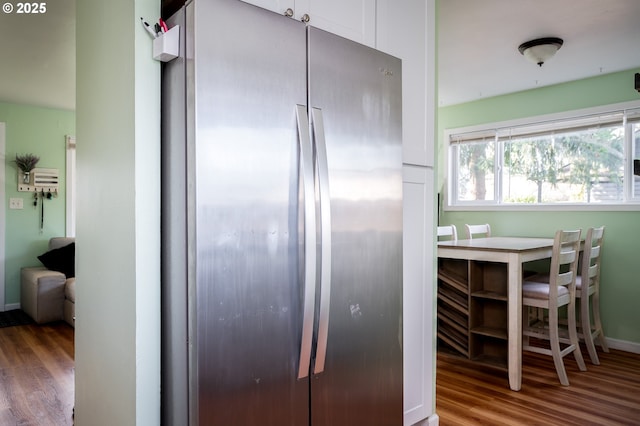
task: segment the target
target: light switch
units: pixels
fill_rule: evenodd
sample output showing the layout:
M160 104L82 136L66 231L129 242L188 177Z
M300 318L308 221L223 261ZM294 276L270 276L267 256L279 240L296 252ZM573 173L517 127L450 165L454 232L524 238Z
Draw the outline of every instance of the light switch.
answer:
M23 209L23 198L10 198L9 201L9 209Z

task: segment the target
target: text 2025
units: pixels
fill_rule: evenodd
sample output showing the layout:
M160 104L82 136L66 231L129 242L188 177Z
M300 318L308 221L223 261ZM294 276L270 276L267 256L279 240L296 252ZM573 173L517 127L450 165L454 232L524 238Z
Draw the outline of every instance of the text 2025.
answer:
M16 14L41 14L46 13L47 8L47 4L44 2L37 3L35 2L30 3L16 3Z

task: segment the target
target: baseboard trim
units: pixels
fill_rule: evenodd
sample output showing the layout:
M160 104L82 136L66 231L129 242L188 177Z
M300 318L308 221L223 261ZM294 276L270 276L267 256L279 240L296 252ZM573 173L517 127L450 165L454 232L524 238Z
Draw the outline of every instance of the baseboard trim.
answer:
M438 415L434 413L430 416L429 417L417 422L417 423L412 424L411 426L438 426L439 424L439 419Z
M430 426L438 426L439 424L439 416L435 413L429 417L427 425Z
M4 311L8 311L18 309L22 308L21 307L20 303L13 303L11 304L5 304L4 307Z
M619 350L633 353L640 354L640 343L631 342L622 340L614 339L606 337L606 341L609 347L610 348Z

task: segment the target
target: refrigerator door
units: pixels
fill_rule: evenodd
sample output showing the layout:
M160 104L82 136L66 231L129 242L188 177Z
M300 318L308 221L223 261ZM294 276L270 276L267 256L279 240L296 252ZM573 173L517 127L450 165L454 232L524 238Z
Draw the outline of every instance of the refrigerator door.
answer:
M330 238L321 238L323 263L330 259L330 277L320 277L318 320L318 342L314 360L325 363L311 378L311 425L316 426L370 424L401 425L403 408L402 391L402 278L401 65L400 60L369 48L314 28L309 28L309 86L312 129L319 161L318 169L327 168L330 199L330 219L322 210L322 189L319 195L322 227L330 227ZM327 317L323 317L323 295L327 290L330 285L330 300ZM326 149L326 166L321 163Z
M296 105L306 105L306 45L304 24L238 1L192 1L193 35L187 38L187 52L191 58L187 92L195 108L187 119L193 124L193 134L189 136L194 164L192 202L195 208L193 238L190 247L194 254L195 275L193 328L195 336L191 369L197 423L203 425L303 425L309 422L309 377L298 380L303 311L304 241L302 229L304 205L303 182L299 177L301 168Z

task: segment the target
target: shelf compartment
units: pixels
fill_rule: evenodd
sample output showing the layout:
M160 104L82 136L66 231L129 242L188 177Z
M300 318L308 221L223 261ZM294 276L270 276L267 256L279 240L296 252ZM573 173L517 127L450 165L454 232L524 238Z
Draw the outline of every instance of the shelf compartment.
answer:
M455 350L467 358L469 357L469 343L467 334L458 332L455 328L449 327L443 323L438 323L438 331L437 335L439 339L446 343L449 347Z
M448 274L448 271L438 271L438 280L439 284L442 283L454 288L459 291L464 293L468 293L468 286L467 282L460 280L458 276Z
M438 264L438 279L446 283L462 292L466 293L468 292L469 270L469 261L456 259L439 259Z
M438 291L438 301L444 303L449 307L457 310L461 313L467 315L468 313L468 296L459 292L455 289L445 286L439 286ZM446 308L443 306L444 310Z
M438 274L437 329L437 334L440 345L469 359L469 288L468 283L469 261L456 259L438 259Z
M484 354L482 354L472 358L473 361L482 364L497 368L503 370L508 370L508 366L507 359L502 357L491 356Z
M470 341L470 359L476 362L506 370L508 366L508 346L506 340L498 339L484 335L472 334Z
M469 267L469 287L472 294L478 292L485 292L488 294L500 294L504 296L506 301L507 292L508 274L507 264L502 263L488 262L472 261Z
M504 330L506 337L507 323L507 311L508 311L506 302L499 300L472 298L470 309L469 325L471 330L480 329L484 328L489 329Z
M457 325L458 327L466 333L468 329L468 316L456 310L446 309L438 300L438 318L446 322Z
M455 356L462 359L469 360L469 353L467 349L459 346L454 342L451 342L446 335L442 335L438 332L438 339L437 344L439 353L445 353L451 356Z

